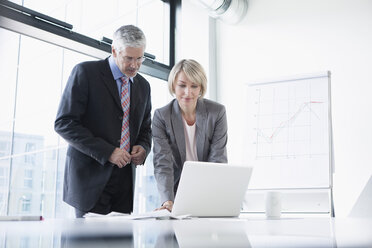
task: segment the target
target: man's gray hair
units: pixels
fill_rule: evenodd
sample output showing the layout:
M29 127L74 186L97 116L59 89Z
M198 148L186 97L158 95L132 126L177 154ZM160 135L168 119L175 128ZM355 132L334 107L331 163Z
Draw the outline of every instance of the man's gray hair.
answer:
M123 50L127 47L136 47L134 48L142 47L146 48L146 38L142 30L137 27L133 25L124 25L119 28L119 29L114 32L112 46L119 51Z

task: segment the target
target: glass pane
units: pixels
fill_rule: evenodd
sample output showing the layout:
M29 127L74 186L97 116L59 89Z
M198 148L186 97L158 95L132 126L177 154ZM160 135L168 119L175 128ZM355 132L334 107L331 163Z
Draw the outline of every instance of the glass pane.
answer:
M8 215L27 214L43 214L50 217L50 211L42 207L42 203L50 187L55 190L56 161L50 161L46 155L51 148L57 146L58 138L54 131L53 126L57 106L60 93L60 87L63 49L55 46L29 37L21 36L20 41L20 53L17 78L17 91L12 162L11 173L9 205ZM47 183L51 179L51 185Z
M54 122L61 95L71 71L74 66L80 62L95 59L60 47L2 29L0 31L0 89L0 213L5 215L40 214L46 217L74 217L73 208L63 202L62 197L63 181L67 143L54 132ZM106 37L111 38L113 31L123 24L138 24L143 30L147 36L148 44L146 51L156 56L158 61L161 59L168 60L169 17L167 5L159 0L124 1L118 0L103 4L97 1L78 0L70 1L58 1L24 0L25 6L34 10L74 24L79 29L90 36ZM160 205L155 180L153 174L152 152L144 165L137 170L137 184L135 200L135 212L151 211ZM169 102L171 97L168 91L166 82L143 74L150 83L152 88L152 103L153 111ZM102 11L102 8L109 8L110 12Z
M169 40L170 38L169 33L169 16L170 18L169 9L169 5L157 0L153 0L151 1L147 0L142 0L138 11L138 26L142 29L145 34L147 39L147 43L146 52L147 52L156 56L156 61L169 65Z
M13 120L15 101L16 83L17 75L18 51L20 35L11 32L4 29L0 28L0 44L1 42L0 51L0 99L0 137L0 215L5 215L7 212L7 206L9 186L9 179L10 157L12 146L12 138Z
M161 205L156 183L154 176L153 157L152 151L147 158L144 166L138 166L136 170L136 187L134 209L134 213L140 213L152 211ZM172 98L168 90L168 86L166 82L162 80L142 74L149 82L151 86L152 106L152 117L155 110L156 109L165 105L169 102Z
M0 120L0 214L9 215L32 214L41 214L46 217L59 216L73 216L72 208L62 202L62 192L65 155L67 145L54 131L54 122L61 93L73 66L79 62L93 59L89 57L31 38L0 29L0 42L5 45L1 45L0 70L0 107L1 111Z
M169 4L159 0L106 0L103 5L102 0L77 0L71 1L49 0L24 0L24 6L41 13L73 25L73 31L100 40L104 36L111 39L114 31L119 27L123 25L131 24L139 26L144 31L147 38L147 52L156 56L156 61L169 65L169 8ZM20 1L13 1L20 5Z

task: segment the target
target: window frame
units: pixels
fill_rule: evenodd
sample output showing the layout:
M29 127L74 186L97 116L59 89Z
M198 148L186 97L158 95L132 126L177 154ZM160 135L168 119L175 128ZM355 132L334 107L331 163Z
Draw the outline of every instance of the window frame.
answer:
M21 34L31 37L80 53L100 59L104 59L111 54L111 40L104 37L101 40L97 40L73 31L73 25L67 23L14 3L6 0L1 0L0 5L0 27ZM169 4L170 14L169 18L170 22L169 55L169 65L164 64L156 61L153 55L145 53L146 58L139 71L150 76L158 78L167 81L169 73L175 62L175 54L176 16L181 4L181 0L170 1L168 0L158 0Z

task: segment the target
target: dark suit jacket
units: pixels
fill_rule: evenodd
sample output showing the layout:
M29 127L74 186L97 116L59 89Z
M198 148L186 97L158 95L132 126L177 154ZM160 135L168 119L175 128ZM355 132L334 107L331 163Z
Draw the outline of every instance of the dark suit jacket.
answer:
M183 166L186 159L186 150L184 130L181 110L179 106L178 102L175 98L167 105L155 111L152 125L154 146L153 150L154 154L154 171L160 196L161 202L169 200L174 201L175 194L177 189ZM227 122L225 106L207 99L198 99L196 110L196 137L197 155L199 161L223 163L227 163L227 152L226 148L227 140Z
M55 131L63 137L69 144L67 152L64 181L63 198L65 202L82 211L89 211L96 203L110 177L114 165L107 161L115 148L120 146L121 129L123 112L121 107L119 94L116 83L111 72L107 58L106 60L83 62L74 67L69 78L60 103L55 123ZM130 110L130 145L140 145L146 150L147 156L151 149L151 100L149 83L141 75L137 74L131 87ZM135 174L135 169L133 169L133 177Z

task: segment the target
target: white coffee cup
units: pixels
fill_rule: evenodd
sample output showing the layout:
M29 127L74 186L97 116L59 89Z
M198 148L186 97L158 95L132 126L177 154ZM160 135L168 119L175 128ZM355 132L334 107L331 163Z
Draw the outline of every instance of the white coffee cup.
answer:
M265 209L266 217L269 218L275 219L276 218L280 218L281 214L282 207L281 200L281 193L277 191L267 191L265 197Z

